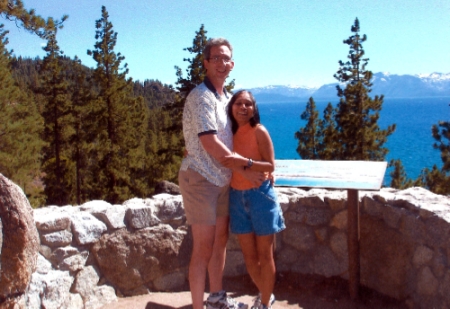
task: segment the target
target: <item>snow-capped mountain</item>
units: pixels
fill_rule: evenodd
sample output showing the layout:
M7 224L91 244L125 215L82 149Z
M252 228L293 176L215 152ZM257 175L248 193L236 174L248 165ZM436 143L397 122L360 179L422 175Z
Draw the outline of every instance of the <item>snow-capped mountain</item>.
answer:
M385 98L404 98L435 97L439 96L446 97L450 97L450 73L438 73L411 75L399 75L379 72L373 75L371 96L380 95L384 95ZM285 86L270 86L250 89L259 102L277 102L305 100L312 96L315 100L328 99L335 99L337 95L336 87L338 83L326 84L318 88L297 87ZM342 84L341 87L346 87Z
M300 87L296 86L292 86L272 85L274 86L269 86L250 89L253 94L258 101L282 102L296 100L299 98L303 98L312 96L317 89L317 88Z

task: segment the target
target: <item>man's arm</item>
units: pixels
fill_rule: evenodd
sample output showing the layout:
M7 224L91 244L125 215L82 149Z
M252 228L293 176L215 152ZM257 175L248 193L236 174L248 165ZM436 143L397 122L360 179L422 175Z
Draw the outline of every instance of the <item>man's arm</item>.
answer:
M221 162L224 158L226 156L232 155L232 152L218 139L216 134L207 134L199 136L199 138L202 145L207 152L219 162ZM232 167L233 172L239 172L256 186L260 186L265 179L266 179L266 175L264 173L255 171L245 170L243 166L238 166L236 167Z
M199 138L202 145L206 152L216 159L217 161L221 162L222 158L226 156L231 154L231 152L218 138L216 134L210 133L212 134L205 134L200 136Z

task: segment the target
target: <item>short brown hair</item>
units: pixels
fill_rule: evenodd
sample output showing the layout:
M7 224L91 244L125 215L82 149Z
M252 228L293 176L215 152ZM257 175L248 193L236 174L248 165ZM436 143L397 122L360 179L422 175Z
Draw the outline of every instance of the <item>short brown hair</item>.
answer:
M230 49L231 53L231 55L233 54L233 50L232 46L229 41L223 38L210 38L207 42L203 51L203 54L204 60L209 60L211 51L211 48L214 46L220 46L224 45L228 47Z

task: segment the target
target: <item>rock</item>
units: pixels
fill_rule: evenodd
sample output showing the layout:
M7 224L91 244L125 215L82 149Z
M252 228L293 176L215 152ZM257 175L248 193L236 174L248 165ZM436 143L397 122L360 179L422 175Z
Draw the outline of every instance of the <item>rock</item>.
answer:
M315 274L318 274L327 277L336 276L346 270L348 266L343 263L339 263L336 257L331 250L331 249L325 246L318 246L315 250L315 254L313 259L312 266Z
M241 250L237 251L233 251L227 252L226 261L224 272L224 276L233 277L242 275L246 273L246 269L243 257L243 254Z
M415 246L412 239L405 237L400 233L394 229L387 227L383 221L367 215L361 215L361 222L360 260L361 268L361 283L371 288L377 289L382 293L398 299L403 299L412 292L413 286L406 285L405 283L410 281L408 276L413 270L410 260L413 255Z
M413 265L417 267L421 266L429 262L433 257L433 251L429 248L425 246L421 246L417 247L414 253L413 260Z
M100 237L107 229L106 225L102 222L97 219L92 215L86 212L77 213L72 216L72 231L78 244L83 245L88 244L95 243Z
M42 274L46 274L50 271L52 270L52 266L50 262L40 254L38 256L37 267L36 272Z
M182 272L175 272L167 274L166 274L154 280L154 286L157 291L173 291L183 286L186 281L186 274Z
M168 181L162 181L158 183L157 183L155 187L154 195L160 194L163 193L167 193L173 195L181 195L181 193L178 185Z
M74 294L70 293L69 296L69 306L66 308L69 309L85 309L85 308L82 297L78 294Z
M92 287L94 287L98 284L100 277L98 273L93 266L88 266L78 272L76 276L75 282L73 287L73 291L80 294L83 299L87 299L89 295L93 294L93 290Z
M114 288L113 288L109 286L104 285L100 286L94 287L92 293L86 298L85 303L85 307L83 308L90 309L94 309L102 307L107 304L114 302L117 302L117 296L116 296Z
M419 272L418 277L417 287L417 291L420 295L433 296L435 295L438 289L439 285L438 281L437 280L431 271L429 267L425 267Z
M0 299L8 299L12 297L16 298L19 303L21 296L26 290L32 275L36 268L39 249L39 236L34 222L33 211L25 195L21 189L7 178L0 174L0 218L2 225L2 240L0 268Z
M67 247L58 248L52 253L51 260L56 269L62 270L75 271L81 270L84 266L89 255L89 251L81 251L74 247L67 246Z
M313 248L315 244L315 235L311 228L305 226L292 224L288 229L284 231L283 236L283 241L290 244L295 248L300 251L307 251Z
M331 221L331 226L341 230L346 230L348 226L348 211L346 210L342 210L344 211L341 211L334 216Z
M106 209L112 206L111 204L105 201L99 200L93 200L85 203L80 206L80 210L82 211L86 211L90 212L91 210L100 211L104 209Z
M57 231L67 230L69 228L71 223L70 216L68 213L62 212L58 209L55 211L48 211L51 210L46 208L43 208L35 210L35 220L37 229L42 232L47 233Z
M53 309L68 308L70 305L71 297L69 291L74 279L69 273L68 271L63 271L53 270L45 274L34 273L27 293L27 309L37 309L44 308Z
M88 266L78 272L76 276L75 282L73 288L73 292L79 293L76 295L80 295L84 301L84 308L99 308L107 304L117 300L114 289L109 286L97 286L100 278L98 273L96 269L92 266Z
M331 249L333 252L339 259L343 259L347 264L348 260L348 252L347 235L342 232L338 232L333 234L330 238L330 245Z
M46 234L41 234L41 244L43 244L52 247L58 247L65 246L69 245L72 241L72 233L66 230L61 230L63 231L58 231Z
M152 200L155 210L155 215L160 219L162 223L172 224L178 220L180 224L185 222L185 214L181 195L174 196L167 194L160 194L153 196Z
M140 229L157 225L161 222L159 218L154 215L154 208L143 204L141 205L135 205L128 208L125 216L127 224L131 227L136 229Z
M125 215L127 208L121 205L112 205L102 209L95 208L91 210L91 214L101 221L105 223L109 229L115 230L117 229L126 227L125 222Z
M104 234L93 247L91 251L95 257L101 272L105 278L126 295L128 291L134 290L159 277L165 273L171 273L175 269L187 266L188 260L180 257L189 255L191 244L185 240L187 232L181 229L174 230L168 225L163 225L137 230L133 233L124 229L118 230L111 234Z

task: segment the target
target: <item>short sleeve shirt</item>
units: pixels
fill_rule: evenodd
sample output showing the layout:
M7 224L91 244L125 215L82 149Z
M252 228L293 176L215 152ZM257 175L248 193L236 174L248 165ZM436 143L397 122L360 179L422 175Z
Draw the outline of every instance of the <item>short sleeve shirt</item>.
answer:
M219 140L232 151L233 144L233 135L231 129L231 125L227 115L227 108L229 100L229 96L225 91L223 96L218 95L213 86L206 77L205 81L191 91L186 100L183 112L183 133L188 154L183 160L181 166L181 170L186 170L189 168L197 172L213 184L221 187L229 184L231 177L231 170L222 166L219 162L206 152L201 143L199 137L205 134L216 134Z

